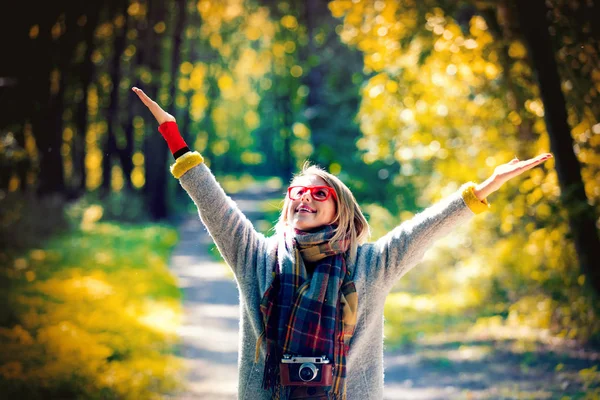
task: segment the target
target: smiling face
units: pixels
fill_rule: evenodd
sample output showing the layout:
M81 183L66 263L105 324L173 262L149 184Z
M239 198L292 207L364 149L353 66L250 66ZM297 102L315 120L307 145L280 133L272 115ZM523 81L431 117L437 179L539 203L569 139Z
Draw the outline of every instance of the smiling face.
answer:
M293 228L305 231L314 229L322 226L331 224L334 221L336 212L336 201L334 196L330 196L326 201L316 201L312 196L308 189L302 196L296 200L288 200L287 219ZM307 175L298 177L294 180L291 186L329 186L321 177L314 175Z

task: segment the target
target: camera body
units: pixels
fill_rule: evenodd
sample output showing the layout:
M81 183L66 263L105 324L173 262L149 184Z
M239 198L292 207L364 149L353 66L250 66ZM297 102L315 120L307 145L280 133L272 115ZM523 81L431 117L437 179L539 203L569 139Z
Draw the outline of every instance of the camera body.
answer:
M310 357L294 356L285 354L282 359L280 364L281 384L287 386L332 386L332 365L326 356L314 357Z

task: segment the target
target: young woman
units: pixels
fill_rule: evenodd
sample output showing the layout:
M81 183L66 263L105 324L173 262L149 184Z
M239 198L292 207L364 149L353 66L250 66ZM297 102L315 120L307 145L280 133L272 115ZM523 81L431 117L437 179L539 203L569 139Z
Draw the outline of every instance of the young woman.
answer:
M132 88L156 118L161 132L176 160L170 170L196 204L200 217L227 263L233 271L240 291L241 311L238 398L246 400L289 399L318 399L379 400L383 398L383 312L386 296L397 280L421 260L426 250L438 239L490 207L485 198L512 178L552 157L550 153L526 161L513 160L497 167L491 177L481 184L466 183L458 191L399 226L374 243L367 243L369 227L352 193L338 178L315 166L306 167L291 182L274 236L268 237L256 232L251 224L218 184L199 153L190 151L178 131L175 119L137 88Z

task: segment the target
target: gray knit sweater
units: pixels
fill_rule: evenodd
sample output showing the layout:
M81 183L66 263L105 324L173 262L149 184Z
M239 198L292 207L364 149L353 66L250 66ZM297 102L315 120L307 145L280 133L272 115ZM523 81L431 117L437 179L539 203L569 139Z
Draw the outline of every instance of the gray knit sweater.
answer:
M358 295L358 311L356 329L350 344L350 349L347 359L347 400L382 400L384 383L383 356L383 313L386 296L397 281L423 258L425 252L435 241L489 206L486 201L473 204L472 188L473 183L462 185L460 190L405 222L375 242L359 246L355 265L351 266ZM180 183L196 204L200 217L223 257L234 273L240 295L240 325L238 398L245 400L270 400L270 393L261 388L265 354L265 343L261 346L257 364L255 362L255 345L263 328L259 305L263 294L271 283L273 269L277 261L276 253L277 241L276 236L266 237L256 231L251 223L225 193L205 164L187 160L185 155L177 160Z

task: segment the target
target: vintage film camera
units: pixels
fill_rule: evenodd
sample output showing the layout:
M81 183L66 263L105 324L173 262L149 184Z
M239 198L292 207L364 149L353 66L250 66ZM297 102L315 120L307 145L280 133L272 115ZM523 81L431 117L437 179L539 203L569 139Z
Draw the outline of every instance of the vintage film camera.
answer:
M281 378L281 384L289 386L293 385L310 386L332 386L332 365L326 356L314 357L310 357L294 356L285 354L282 359L280 364Z

